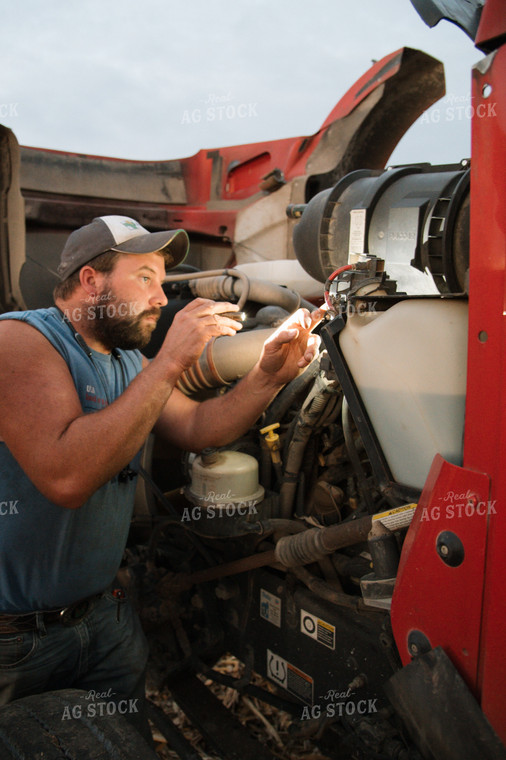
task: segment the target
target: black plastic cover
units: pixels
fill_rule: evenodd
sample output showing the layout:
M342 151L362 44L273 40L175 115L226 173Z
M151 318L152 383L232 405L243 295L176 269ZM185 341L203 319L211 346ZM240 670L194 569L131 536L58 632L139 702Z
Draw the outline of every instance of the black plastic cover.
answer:
M505 760L506 751L465 682L441 646L417 657L394 675L383 687L395 710L401 717L423 757L443 760Z

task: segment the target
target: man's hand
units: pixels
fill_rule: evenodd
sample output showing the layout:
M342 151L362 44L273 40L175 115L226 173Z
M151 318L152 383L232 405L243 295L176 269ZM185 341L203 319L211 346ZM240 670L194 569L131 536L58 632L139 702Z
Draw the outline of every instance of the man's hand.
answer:
M234 335L243 327L239 321L220 315L220 313L238 311L238 305L226 302L217 302L203 298L197 298L175 315L173 322L156 357L157 361L168 360L171 366L176 368L176 374L180 374L194 364L199 358L206 344L211 338L226 335Z
M291 380L314 359L318 351L320 340L318 336L311 335L311 330L325 317L325 309L318 309L311 313L304 309L299 309L286 320L265 342L258 364L258 369L267 375L271 383L283 385Z

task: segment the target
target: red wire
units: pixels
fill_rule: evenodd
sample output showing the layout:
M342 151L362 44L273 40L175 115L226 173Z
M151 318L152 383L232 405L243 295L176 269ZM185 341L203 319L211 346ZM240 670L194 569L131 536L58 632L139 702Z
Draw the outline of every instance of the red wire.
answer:
M329 276L328 281L332 281L341 273L345 271L349 270L353 268L353 264L349 264L341 267L336 270Z
M349 270L353 268L353 264L349 264L341 267L336 270L328 277L327 282L331 282L341 273L345 271ZM329 298L329 291L325 289L324 294L325 301L329 308L333 308Z

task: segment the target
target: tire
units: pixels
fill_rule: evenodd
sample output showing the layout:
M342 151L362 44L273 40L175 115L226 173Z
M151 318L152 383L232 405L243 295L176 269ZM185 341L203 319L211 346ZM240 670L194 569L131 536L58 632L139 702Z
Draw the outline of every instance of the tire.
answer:
M22 698L0 708L0 760L96 760L160 760L137 731L123 716L118 713L90 716L89 704L85 700L88 692L75 689L65 689Z

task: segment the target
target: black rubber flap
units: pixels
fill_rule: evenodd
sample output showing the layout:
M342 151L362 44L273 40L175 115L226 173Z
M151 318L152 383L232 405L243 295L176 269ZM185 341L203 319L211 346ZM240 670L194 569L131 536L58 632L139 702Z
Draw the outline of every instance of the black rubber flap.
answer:
M392 677L385 686L387 696L404 723L425 760L494 760L506 760L506 750L490 725L464 681L445 652L439 647L418 657Z

